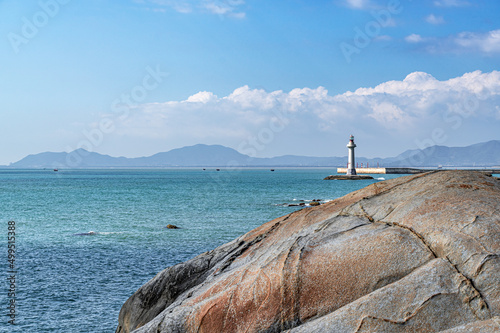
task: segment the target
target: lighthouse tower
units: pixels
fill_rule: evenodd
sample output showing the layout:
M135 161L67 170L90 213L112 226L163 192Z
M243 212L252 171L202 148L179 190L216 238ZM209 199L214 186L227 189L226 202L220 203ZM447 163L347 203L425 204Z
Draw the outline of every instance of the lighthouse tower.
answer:
M346 175L356 175L355 163L355 159L354 148L357 146L354 142L354 136L352 135L351 134L349 142L347 145L348 151L349 149L348 156L348 163Z

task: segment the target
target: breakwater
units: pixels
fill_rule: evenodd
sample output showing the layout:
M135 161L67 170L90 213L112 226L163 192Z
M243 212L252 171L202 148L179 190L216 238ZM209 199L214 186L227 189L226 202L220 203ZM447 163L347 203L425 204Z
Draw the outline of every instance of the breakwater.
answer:
M442 170L453 170L451 169L425 168L420 168L391 167L387 168L356 168L357 174L415 174L433 171ZM490 174L500 174L500 168L490 169L481 169L475 168L477 169L466 169L469 171L476 171L485 173ZM337 168L337 173L341 174L345 174L347 170L346 168Z

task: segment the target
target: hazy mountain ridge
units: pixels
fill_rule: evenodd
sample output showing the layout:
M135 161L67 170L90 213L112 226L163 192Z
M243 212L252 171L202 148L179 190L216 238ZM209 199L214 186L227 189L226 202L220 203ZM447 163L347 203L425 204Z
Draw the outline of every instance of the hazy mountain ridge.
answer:
M69 153L63 152L47 152L29 155L17 162L10 164L10 168L75 168L98 167L239 167L280 167L344 167L348 157L318 157L287 155L269 158L255 158L242 154L231 148L219 145L210 145L198 144L155 154L151 156L134 158L114 157L80 149ZM432 146L422 150L408 150L395 157L370 159L359 157L355 160L359 165L368 166L395 167L435 167L439 165L460 167L473 166L500 166L500 140L494 140L488 142L480 143L465 147Z

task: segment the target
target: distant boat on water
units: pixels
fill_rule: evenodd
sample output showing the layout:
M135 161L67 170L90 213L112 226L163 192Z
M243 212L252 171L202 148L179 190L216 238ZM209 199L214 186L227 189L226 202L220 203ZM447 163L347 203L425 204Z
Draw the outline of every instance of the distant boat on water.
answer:
M56 168L52 170L55 172L60 171Z

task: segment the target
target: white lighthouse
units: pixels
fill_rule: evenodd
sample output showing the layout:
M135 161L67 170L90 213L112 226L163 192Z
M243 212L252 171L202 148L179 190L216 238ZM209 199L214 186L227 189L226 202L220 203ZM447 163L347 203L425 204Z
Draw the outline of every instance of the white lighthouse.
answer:
M348 150L349 148L348 157L348 163L346 175L356 175L355 162L355 158L354 149L356 145L354 142L354 136L352 135L351 134L349 142L347 145Z

